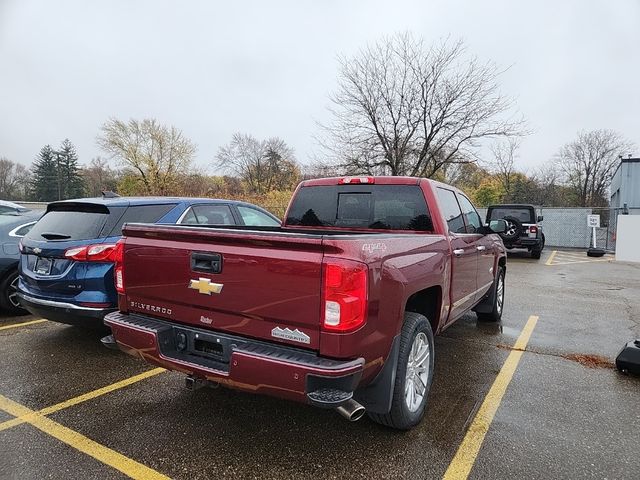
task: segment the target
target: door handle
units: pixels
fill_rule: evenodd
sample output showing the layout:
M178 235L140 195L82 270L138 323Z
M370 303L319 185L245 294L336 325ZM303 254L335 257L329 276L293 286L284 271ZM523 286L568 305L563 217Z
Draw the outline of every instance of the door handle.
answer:
M464 249L454 249L453 252L454 255L458 257L459 257L464 254Z
M475 247L477 248L477 251L482 251L486 250L486 246L482 246L483 245Z
M221 254L215 253L192 252L191 257L191 269L195 271L216 274L221 273L223 260Z

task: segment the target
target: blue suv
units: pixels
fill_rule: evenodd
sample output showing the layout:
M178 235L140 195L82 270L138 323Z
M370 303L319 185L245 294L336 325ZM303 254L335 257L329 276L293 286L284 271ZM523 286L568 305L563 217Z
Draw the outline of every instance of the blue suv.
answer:
M211 199L157 197L118 197L114 198L94 198L54 202L48 205L46 213L21 240L18 291L21 305L32 314L62 323L85 326L102 326L103 316L117 308L117 295L114 282L115 243L121 238L123 225L128 222L169 224L278 226L281 221L269 212L249 203L227 200Z

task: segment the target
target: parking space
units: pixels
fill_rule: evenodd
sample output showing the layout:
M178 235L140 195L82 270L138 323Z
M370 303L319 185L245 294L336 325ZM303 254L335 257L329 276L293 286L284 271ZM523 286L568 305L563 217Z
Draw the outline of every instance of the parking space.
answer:
M567 261L570 254L546 252L540 261L518 254L509 255L507 280L507 303L501 325L480 324L469 314L436 339L436 373L425 420L414 430L400 434L365 420L350 424L333 412L220 388L186 391L182 375L156 369L123 354L105 349L99 344L100 333L46 322L33 323L34 317L0 319L0 347L3 359L0 375L0 478L67 478L80 475L101 478L390 478L455 478L490 478L532 477L543 478L634 478L640 469L637 446L640 442L639 379L618 374L613 368L614 357L625 342L640 335L640 272L640 266L607 261L579 263ZM23 326L3 328L23 321Z

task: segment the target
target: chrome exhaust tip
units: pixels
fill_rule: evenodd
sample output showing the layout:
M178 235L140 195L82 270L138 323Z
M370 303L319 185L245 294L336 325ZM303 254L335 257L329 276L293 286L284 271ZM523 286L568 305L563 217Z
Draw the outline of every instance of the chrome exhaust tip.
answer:
M342 405L336 408L336 411L346 419L349 421L354 422L360 420L364 416L365 412L365 407L360 404L354 400L352 398Z

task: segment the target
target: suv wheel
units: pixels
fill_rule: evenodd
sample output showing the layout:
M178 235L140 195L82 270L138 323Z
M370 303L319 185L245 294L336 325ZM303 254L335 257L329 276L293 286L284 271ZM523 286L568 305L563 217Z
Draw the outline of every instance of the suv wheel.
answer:
M17 294L17 286L19 278L17 270L15 270L8 274L0 284L0 307L6 311L15 314L28 314L20 305Z
M372 420L383 425L402 430L407 430L418 424L423 418L432 381L434 366L434 340L431 326L427 318L420 314L412 312L406 312L404 318L404 324L401 332L399 356L394 387L391 410L386 414L368 414Z
M493 303L492 310L487 313L477 313L478 318L480 321L497 322L501 320L503 310L505 294L505 270L503 267L499 267L495 281L495 292L493 298Z

